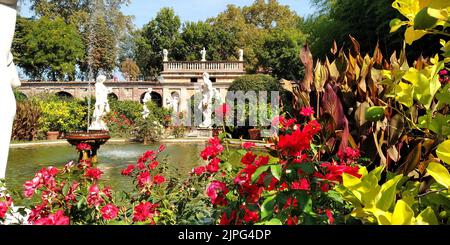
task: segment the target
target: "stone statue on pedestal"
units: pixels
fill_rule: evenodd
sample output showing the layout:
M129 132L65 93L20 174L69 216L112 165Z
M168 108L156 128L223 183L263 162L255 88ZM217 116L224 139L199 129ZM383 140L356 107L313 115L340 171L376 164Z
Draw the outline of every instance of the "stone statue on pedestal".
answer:
M180 97L178 93L177 92L173 92L167 99L166 104L170 106L168 107L172 109L172 113L178 113L179 111Z
M13 62L13 58L10 50L14 34L17 14L17 0L0 0L0 21L1 25L0 30L0 96L2 103L0 107L0 179L5 179L11 135L16 109L16 103L12 88L20 86L20 81L15 67Z
M210 128L212 125L212 118L211 120L212 112L212 104L215 93L211 80L209 78L209 74L205 72L204 74L203 72L203 79L204 83L203 85L202 92L203 94L202 99L198 107L198 109L202 111L203 117L203 122L198 126L201 128Z
M145 94L142 103L143 101L143 110L142 115L143 113L143 118L146 119L149 115L150 112L147 106L147 102L152 100L152 95L151 97L152 89L153 88L148 88L147 92Z
M163 49L163 62L168 62L169 61L168 58L168 50L167 49Z
M103 118L106 114L110 112L110 109L108 101L108 94L112 92L112 91L105 86L104 83L106 80L106 76L102 75L101 75L97 77L95 86L95 90L96 100L92 123L91 124L89 128L89 130L108 130L108 128L106 124L103 120Z
M201 61L206 61L206 50L207 49L203 48L200 53L202 57Z
M243 49L239 49L239 61L244 61L244 50Z

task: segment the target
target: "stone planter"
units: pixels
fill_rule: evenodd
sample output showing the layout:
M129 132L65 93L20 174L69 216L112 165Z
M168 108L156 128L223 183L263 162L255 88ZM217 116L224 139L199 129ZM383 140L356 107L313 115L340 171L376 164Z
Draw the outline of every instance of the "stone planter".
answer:
M50 131L46 133L47 139L48 140L53 141L57 140L60 134L58 131Z
M250 129L248 130L249 134L251 140L260 140L261 138L261 130L256 128L252 128L254 129Z

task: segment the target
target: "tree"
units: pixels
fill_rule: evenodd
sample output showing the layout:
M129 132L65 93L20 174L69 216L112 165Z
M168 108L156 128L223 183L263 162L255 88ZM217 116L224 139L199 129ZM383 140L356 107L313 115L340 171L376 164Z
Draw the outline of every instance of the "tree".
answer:
M138 66L146 79L149 78L151 79L157 76L162 69L162 50L166 49L170 50L169 57L174 58L174 54L181 53L174 49L180 46L176 43L180 41L179 36L180 35L179 30L181 26L181 22L179 16L175 15L173 8L162 8L158 13L156 17L143 27L143 29L134 33L135 39L135 48L134 57Z
M301 46L306 42L306 36L296 29L276 29L267 36L263 43L261 51L258 55L258 59L262 67L267 68L271 68L273 75L280 79L282 78L290 80L298 80L303 76L302 65L298 57Z
M93 60L92 63L97 64L96 73L99 67L107 73L111 72L115 66L110 65L111 56L116 61L118 53L117 49L123 37L132 27L132 18L121 13L121 7L128 4L130 0L50 0L31 0L31 7L35 12L37 17L44 16L50 19L61 18L67 23L76 25L83 38L84 46L86 47L85 54L85 60L80 60L80 67L83 72L88 72L88 67L87 65L89 57L89 45L91 42L91 30L95 32L95 39L99 40L104 42L105 49L101 51L96 51L94 57L100 60ZM98 65L106 60L108 62L104 65ZM97 55L101 52L101 56Z
M121 63L121 71L124 75L126 77L127 81L133 80L137 80L140 73L140 69L139 68L133 60L129 58L126 59L126 60Z
M17 60L17 64L24 69L25 73L33 79L72 80L75 74L76 63L84 58L84 45L75 25L71 24L66 24L62 18L56 18L52 20L43 17L38 20L19 18L17 25L16 36L13 46L13 51Z

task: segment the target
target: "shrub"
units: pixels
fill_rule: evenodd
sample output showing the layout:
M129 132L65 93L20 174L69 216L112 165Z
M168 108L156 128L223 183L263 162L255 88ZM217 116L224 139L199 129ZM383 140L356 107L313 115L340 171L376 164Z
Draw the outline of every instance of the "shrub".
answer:
M256 75L245 75L238 78L233 82L229 88L229 91L245 91L243 92L252 91L268 91L270 94L270 91L280 91L281 87L280 86L277 79L269 75L258 74Z
M164 132L164 126L168 126L167 118L170 117L170 110L165 108L159 107L152 101L147 102L147 107L150 112L146 119L142 118L142 116L137 119L136 123L137 131L137 135L138 139L143 140L145 143L158 141L162 136Z
M39 106L28 100L17 103L17 107L16 114L13 127L12 138L14 140L30 140L28 141L34 140L39 129L39 121L41 113Z
M143 117L142 116L143 107L141 103L133 101L125 101L109 100L110 108L112 112L115 112L119 114L119 115L123 115L127 118L133 122L135 122L137 118Z

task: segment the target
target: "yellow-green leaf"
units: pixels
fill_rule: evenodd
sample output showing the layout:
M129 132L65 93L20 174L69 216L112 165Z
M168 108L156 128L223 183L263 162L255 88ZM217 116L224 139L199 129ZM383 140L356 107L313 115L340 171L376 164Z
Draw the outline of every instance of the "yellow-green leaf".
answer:
M436 152L439 159L448 164L450 164L450 140L446 140L438 146Z
M395 98L398 102L403 104L408 107L411 107L413 104L413 86L409 84L403 82L399 82L395 87Z
M430 162L427 168L427 172L440 184L446 187L447 188L449 188L450 184L450 175L448 171L444 166L439 163L434 162Z
M403 176L402 174L396 176L392 179L383 184L381 187L380 195L381 195L379 199L376 203L376 207L384 211L389 211L389 210L395 201L397 186L398 182L400 181Z
M428 207L420 213L417 217L416 220L416 224L419 225L438 225L438 221L432 208L430 207Z
M401 200L398 200L395 206L391 221L392 226L393 225L409 225L413 223L414 217L414 213L407 203Z
M426 31L420 30L414 30L414 28L409 26L405 32L405 40L408 45L412 45L413 42L423 37L426 33Z

